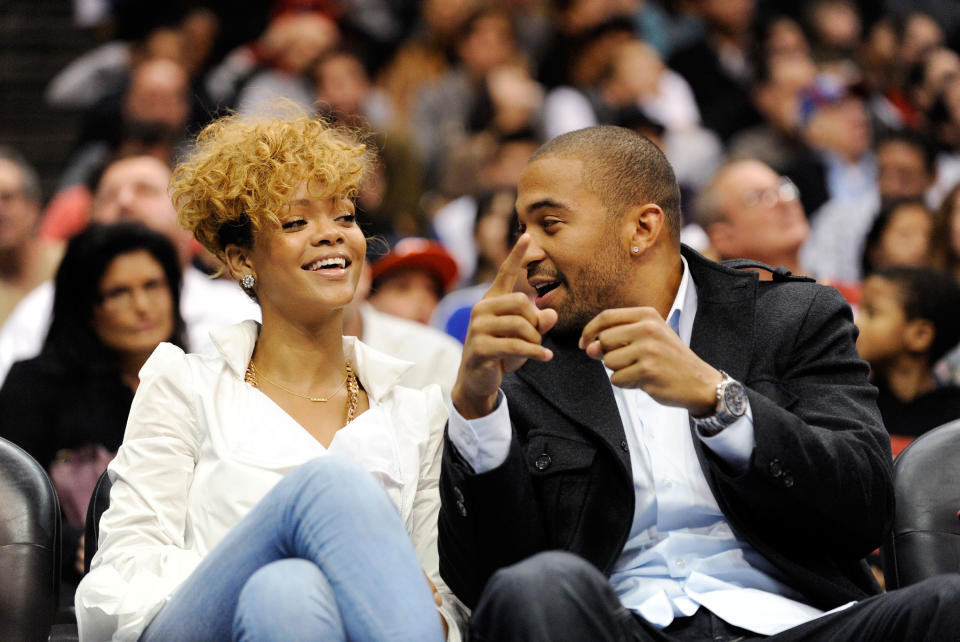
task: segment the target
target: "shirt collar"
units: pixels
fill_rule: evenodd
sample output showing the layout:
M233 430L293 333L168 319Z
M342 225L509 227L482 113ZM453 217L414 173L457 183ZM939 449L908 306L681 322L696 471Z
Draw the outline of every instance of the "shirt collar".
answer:
M691 286L690 271L686 258L681 255L683 274L674 300L667 318L667 323L678 334L685 344L689 346L691 339L694 319L696 315L698 304L698 299L695 285Z
M368 395L375 402L379 401L389 392L399 379L413 364L393 357L369 347L353 336L343 336L344 355L352 362L356 373ZM212 341L236 378L243 379L260 331L260 324L252 319L238 324L213 330L210 334Z

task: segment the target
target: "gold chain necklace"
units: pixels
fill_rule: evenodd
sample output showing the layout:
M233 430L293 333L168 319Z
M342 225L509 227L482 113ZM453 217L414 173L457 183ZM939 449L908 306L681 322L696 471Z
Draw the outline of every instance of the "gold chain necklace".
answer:
M314 397L295 392L268 378L258 371L251 357L246 370L244 380L255 388L259 388L259 378L294 396L314 402L326 403L331 399L346 385L348 398L346 423L350 423L355 418L359 403L359 385L349 360L345 361L346 377L333 393L326 397Z

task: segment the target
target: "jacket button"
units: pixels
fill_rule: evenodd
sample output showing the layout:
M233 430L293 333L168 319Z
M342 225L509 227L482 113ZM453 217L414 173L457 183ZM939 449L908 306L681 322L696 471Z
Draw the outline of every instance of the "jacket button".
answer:
M782 476L783 472L781 464L779 459L772 459L769 463L768 467L771 474L774 478L778 478Z
M783 478L783 485L787 488L791 488L794 484L794 480L792 476L788 474L786 474Z
M628 450L628 444L626 440L621 440L620 444L620 448L625 452L629 451Z
M551 465L552 461L551 457L547 453L543 453L538 456L535 462L535 465L538 470L542 471L546 469Z

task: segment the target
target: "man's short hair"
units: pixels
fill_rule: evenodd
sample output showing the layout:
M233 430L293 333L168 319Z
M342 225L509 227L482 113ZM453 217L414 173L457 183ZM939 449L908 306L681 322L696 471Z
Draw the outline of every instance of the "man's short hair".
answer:
M34 168L19 151L13 148L5 145L0 145L0 161L6 161L16 166L19 171L24 196L31 202L38 203L42 200L42 196L41 185L39 176Z
M540 147L531 157L530 162L548 156L577 158L584 161L584 178L588 187L598 195L610 214L617 216L631 206L655 202L664 212L672 235L678 239L681 225L680 204L680 191L673 169L663 152L651 141L641 134L622 127L603 125L578 130L555 137Z
M934 327L934 339L928 354L930 363L934 363L960 342L960 325L956 322L960 314L960 286L949 274L928 268L918 267L891 266L877 270L871 275L889 281L897 289L898 297L907 320L923 319L932 323Z

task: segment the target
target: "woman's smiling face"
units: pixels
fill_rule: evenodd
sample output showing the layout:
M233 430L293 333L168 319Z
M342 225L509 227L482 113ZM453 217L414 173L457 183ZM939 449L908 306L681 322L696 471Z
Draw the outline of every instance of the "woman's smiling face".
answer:
M360 277L366 249L366 239L357 223L354 203L343 195L320 196L304 181L292 193L287 211L280 215L281 226L266 228L254 235L254 245L249 254L256 281L255 289L262 308L279 310L285 316L296 315L298 310L319 306L325 309L341 308L352 300Z

